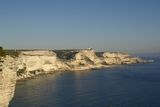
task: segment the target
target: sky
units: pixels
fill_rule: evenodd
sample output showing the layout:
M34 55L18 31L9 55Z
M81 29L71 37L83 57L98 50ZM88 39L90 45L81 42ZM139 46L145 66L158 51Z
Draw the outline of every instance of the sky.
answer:
M91 47L98 51L122 51L132 53L160 53L160 0L0 0L0 46L9 49L69 49L79 49Z

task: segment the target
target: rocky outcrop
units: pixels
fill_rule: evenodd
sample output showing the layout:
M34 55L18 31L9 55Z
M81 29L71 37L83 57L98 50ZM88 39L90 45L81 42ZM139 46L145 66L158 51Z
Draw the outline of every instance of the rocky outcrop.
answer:
M58 70L68 70L69 68L69 66L64 62L57 58L56 53L55 53L52 51L44 51L38 50L40 51L23 51L19 54L18 59L18 64L17 75L17 79L25 78L34 76L40 74L44 73L48 73Z
M104 62L98 57L97 56L95 53L95 51L93 50L85 49L87 50L82 50L78 53L75 55L75 59L79 61L88 60L86 61L91 60L89 61L93 62L93 64L100 64Z
M146 62L146 61L138 57L135 57L131 56L128 54L116 52L105 52L103 55L104 59L107 65L108 64L129 64L142 63Z
M15 59L11 58L13 57L7 56L5 57L7 58L2 58L0 61L1 68L0 69L1 69L0 72L0 107L8 107L9 103L11 100L14 94L15 87L16 83L16 68Z
M73 70L81 70L88 69L97 68L105 66L104 64L104 60L101 58L97 57L97 56L94 50L88 49L84 49L86 50L81 50L76 54L75 55L75 59L70 62L69 65L71 65Z

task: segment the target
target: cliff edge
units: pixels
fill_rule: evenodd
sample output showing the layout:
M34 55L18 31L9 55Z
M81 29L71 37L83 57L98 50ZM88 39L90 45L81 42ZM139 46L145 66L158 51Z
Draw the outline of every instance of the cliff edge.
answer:
M111 65L116 64L132 64L141 63L145 63L146 61L138 57L134 57L130 55L125 53L113 52L104 52L103 56L105 61L108 65L113 64Z
M56 53L52 51L44 51L40 50L38 51L24 51L20 52L19 57L18 55L17 68L18 66L17 73L17 79L21 79L30 77L40 74L45 73L49 73L59 70L66 70L70 69L68 65L64 62L57 58Z
M14 95L15 88L16 82L16 66L15 61L12 57L8 56L5 57L7 58L1 58L0 63L0 107L8 107L9 103L10 102Z

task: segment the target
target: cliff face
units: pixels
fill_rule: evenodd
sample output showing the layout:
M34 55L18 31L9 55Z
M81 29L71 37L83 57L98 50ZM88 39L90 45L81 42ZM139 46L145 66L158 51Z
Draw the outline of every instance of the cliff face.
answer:
M131 56L129 54L121 53L116 53L118 52L113 53L109 52L105 52L103 55L104 59L107 64L130 64L141 63L146 62L146 61L140 58Z
M81 70L99 67L102 66L102 63L105 62L98 57L97 57L94 50L81 50L75 55L75 59L72 59L72 61L62 60L58 58L55 52L51 51L23 51L19 54L17 64L18 69L17 70L17 79L21 79L31 77L39 74L46 73L55 72L53 71L61 70L65 71L66 70Z
M68 65L64 62L59 60L56 55L57 54L52 51L24 51L24 52L22 51L19 56L18 59L18 68L17 73L18 77L17 77L18 79L30 77L38 74L45 73L53 72L53 71L65 69L65 70L69 69Z
M95 68L103 67L112 64L132 64L137 63L145 61L137 57L133 57L127 54L119 53L113 53L105 52L101 58L97 56L94 50L88 49L84 49L86 50L81 50L75 54L75 58L69 61L65 60L63 60L63 61L58 58L55 52L51 51L23 51L19 54L17 63L18 62L17 67L18 65L17 74L17 79L25 78L34 76L39 74L52 72L58 70L81 70Z
M16 67L15 60L12 58L8 56L6 58L2 59L1 58L0 66L1 64L0 77L0 107L8 107L9 103L11 100L14 94L15 87L16 83Z
M104 62L104 60L96 56L96 54L94 50L93 50L85 49L87 50L83 50L79 51L76 55L75 53L75 60L73 60L68 64L71 65L74 69L72 70L79 70L88 69L102 67Z
M87 64L87 60L89 63L89 61L96 65L97 64L102 64L103 63L103 59L102 61L99 57L97 57L94 50L83 50L81 51L75 55L75 59L78 61L83 61L81 62L86 61Z
M104 63L104 60L97 57L94 50L81 50L75 54L75 59L72 59L72 61L60 60L57 56L55 52L51 51L23 51L19 54L17 63L18 61L17 79L25 78L30 77L43 73L47 73L52 72L58 70L81 70L99 67L103 65L101 64Z

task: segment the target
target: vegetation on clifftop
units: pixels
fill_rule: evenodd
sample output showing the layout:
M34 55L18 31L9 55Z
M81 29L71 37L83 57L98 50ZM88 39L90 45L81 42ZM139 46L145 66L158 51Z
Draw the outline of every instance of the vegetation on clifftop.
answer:
M4 52L3 47L0 46L0 57L6 56L5 55L5 50Z

